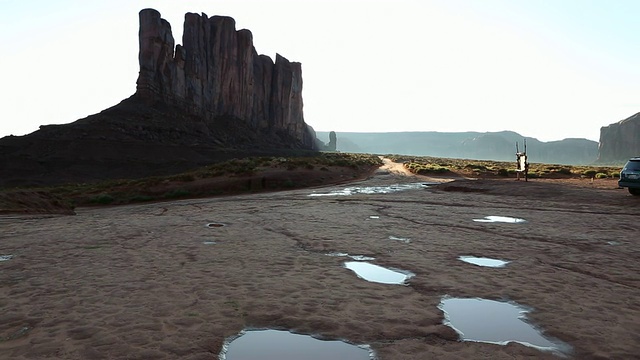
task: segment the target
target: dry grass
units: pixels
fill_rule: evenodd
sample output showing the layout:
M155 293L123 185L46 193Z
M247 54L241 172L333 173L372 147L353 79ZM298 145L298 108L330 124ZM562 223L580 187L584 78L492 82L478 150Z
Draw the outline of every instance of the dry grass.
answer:
M111 180L92 183L72 184L36 189L0 190L0 207L0 211L13 212L33 202L20 200L25 204L15 203L16 196L7 195L19 193L22 200L32 194L48 194L69 207L99 205L114 205L187 198L234 194L246 192L273 191L301 187L320 185L324 182L329 183L347 180L365 173L383 164L378 156L367 154L356 154L327 152L312 156L290 157L250 157L213 164L175 175L150 177L138 179L127 179ZM335 178L326 173L352 173L351 178ZM269 174L268 180L264 174Z
M481 160L459 159L428 157L421 157L397 155L387 155L392 161L403 163L406 168L413 173L423 175L445 174L448 173L462 176L485 177L516 177L516 166L515 162L508 162ZM529 172L529 177L534 178L546 178L550 179L567 178L618 178L621 167L601 166L579 166L552 164L530 163Z

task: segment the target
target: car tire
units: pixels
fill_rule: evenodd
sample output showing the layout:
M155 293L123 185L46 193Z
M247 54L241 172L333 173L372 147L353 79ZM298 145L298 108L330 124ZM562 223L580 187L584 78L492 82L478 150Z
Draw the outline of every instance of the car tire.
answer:
M633 188L629 187L628 189L629 193L635 196L640 196L640 188Z

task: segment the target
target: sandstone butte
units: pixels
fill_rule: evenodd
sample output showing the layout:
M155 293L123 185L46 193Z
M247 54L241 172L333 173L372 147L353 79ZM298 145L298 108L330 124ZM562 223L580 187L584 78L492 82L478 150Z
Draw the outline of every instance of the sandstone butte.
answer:
M599 151L599 157L598 161L602 163L612 163L626 160L631 157L640 156L640 113L636 113L628 118L601 128L600 132Z
M219 116L235 116L254 128L282 133L293 138L300 146L311 149L315 144L315 133L304 121L303 112L301 63L291 62L277 53L275 63L267 55L258 55L253 44L252 33L247 29L236 30L234 18L223 16L215 16L208 18L206 14L186 13L185 18L183 44L175 46L170 24L155 9L145 9L140 12L139 53L140 72L137 83L137 96L148 103L158 101L176 106L191 114L213 119Z
M248 29L236 30L234 18L190 13L185 14L183 45L175 45L170 25L155 9L143 9L139 14L139 58L140 70L135 94L112 107L69 124L41 126L39 130L24 136L8 136L0 139L0 165L4 170L0 180L0 187L32 185L52 185L70 182L83 182L113 178L130 178L171 174L215 162L243 156L282 155L303 151L315 151L324 145L316 139L315 131L304 122L302 91L303 86L301 64L290 61L278 54L274 62L267 55L258 55L253 45L252 34Z

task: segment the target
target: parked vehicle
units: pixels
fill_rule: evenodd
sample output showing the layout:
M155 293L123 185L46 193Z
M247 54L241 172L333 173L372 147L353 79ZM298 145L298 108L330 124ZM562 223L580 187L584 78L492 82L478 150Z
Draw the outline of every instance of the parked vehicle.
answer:
M620 177L618 183L619 186L628 188L629 193L636 196L640 195L640 157L636 157L629 159L623 168L620 173Z

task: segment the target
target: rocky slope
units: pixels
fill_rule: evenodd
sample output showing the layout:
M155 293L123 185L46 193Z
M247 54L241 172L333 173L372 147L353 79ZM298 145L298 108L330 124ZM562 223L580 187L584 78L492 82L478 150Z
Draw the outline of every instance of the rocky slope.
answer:
M599 155L598 162L603 163L618 163L626 161L630 157L640 156L640 112L628 118L601 128L600 133Z
M294 151L314 151L317 147L315 132L304 122L303 113L301 65L277 55L275 63L267 56L257 54L249 30L236 31L234 19L228 17L185 14L183 45L175 46L169 23L154 9L140 11L139 54L140 70L136 93L116 106L70 124L41 126L40 130L24 136L10 136L0 139L0 186L48 185L70 182L83 182L113 178L130 178L167 174L239 156L284 154Z

